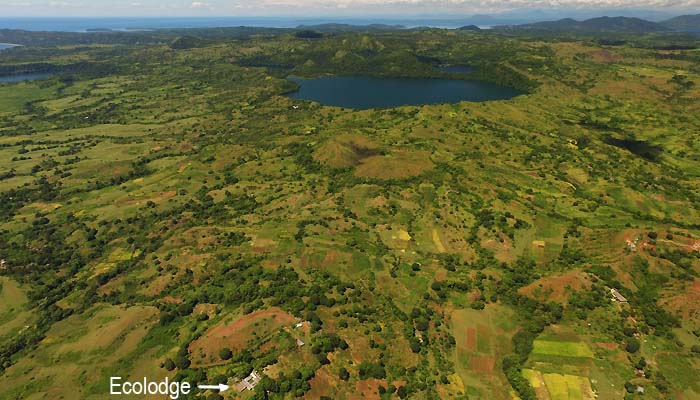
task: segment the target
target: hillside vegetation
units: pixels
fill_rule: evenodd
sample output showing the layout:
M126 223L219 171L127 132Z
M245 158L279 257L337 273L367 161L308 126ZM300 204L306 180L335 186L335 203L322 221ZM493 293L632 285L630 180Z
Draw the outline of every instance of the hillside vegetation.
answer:
M109 398L109 376L232 384L256 370L263 378L253 391L223 393L226 398L265 399L630 399L642 387L646 399L699 399L700 391L700 52L692 49L658 49L675 39L642 36L608 45L590 38L546 38L471 31L427 30L304 34L261 30L256 34L216 39L221 32L181 34L152 41L17 48L0 54L3 71L30 72L35 68L59 73L45 79L0 85L0 398ZM473 71L458 77L485 80L528 91L507 101L416 106L358 111L284 97L296 87L287 76L368 75L382 77L445 78L436 65L469 65ZM200 390L187 398L220 398ZM613 301L612 289L628 302Z

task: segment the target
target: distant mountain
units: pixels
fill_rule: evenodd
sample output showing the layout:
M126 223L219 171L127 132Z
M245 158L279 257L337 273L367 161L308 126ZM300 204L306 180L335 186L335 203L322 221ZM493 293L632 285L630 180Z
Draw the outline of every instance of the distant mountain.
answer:
M337 23L325 23L327 24L311 25L300 25L296 28L301 29L314 30L320 32L326 33L349 32L376 32L391 31L405 29L405 26L401 25L372 24L366 25L357 25Z
M498 14L492 14L491 16L497 19L526 20L521 22L510 23L515 24L531 23L547 21L554 21L565 18L571 18L580 21L611 15L641 19L654 22L664 21L677 15L662 11L645 9L623 8L604 8L581 9L569 8L535 9L519 9Z
M499 30L520 31L551 32L564 33L562 32L581 33L611 32L622 33L648 33L669 31L670 29L658 23L644 20L639 18L627 17L598 17L580 21L569 18L553 21L539 22L530 24L518 25L503 27L498 27Z
M480 30L482 29L475 25L469 25L458 28L458 30L465 31L482 31Z
M695 32L700 32L700 13L695 15L685 15L676 17L660 22L660 24L668 29L676 31Z
M179 50L196 48L205 46L211 43L211 42L195 36L188 35L176 38L171 42L169 46L173 49Z

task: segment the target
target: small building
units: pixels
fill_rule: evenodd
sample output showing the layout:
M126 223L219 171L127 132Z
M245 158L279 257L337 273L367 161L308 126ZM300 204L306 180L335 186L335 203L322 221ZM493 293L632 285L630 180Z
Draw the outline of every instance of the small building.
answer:
M304 346L305 345L304 341L301 341L303 340L297 338L296 341L297 346L300 347Z
M261 375L255 370L253 370L250 375L241 381L240 384L236 385L236 389L240 392L247 390L252 391L255 387L262 379Z
M419 342L419 343L423 344L424 342L421 331L415 330L415 336Z
M637 386L636 391L639 394L644 394L645 390L643 387L639 386Z
M532 244L534 247L544 249L546 245L546 242L542 240L534 240L532 243Z
M295 328L301 328L303 326L303 322L300 322L295 324Z
M611 288L611 294L613 297L613 299L617 301L622 303L626 303L628 300L615 289L613 288Z

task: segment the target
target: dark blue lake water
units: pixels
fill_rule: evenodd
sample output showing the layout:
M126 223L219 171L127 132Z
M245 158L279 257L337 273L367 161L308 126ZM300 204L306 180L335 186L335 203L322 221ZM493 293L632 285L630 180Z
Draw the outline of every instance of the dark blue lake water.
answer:
M525 93L515 89L485 82L445 79L394 79L367 77L326 77L310 79L294 78L289 79L300 85L300 90L287 94L291 98L315 101L326 105L357 109L384 108L390 108L405 105L415 105L449 103L464 101L478 102L509 99Z
M46 78L51 76L54 74L46 73L42 73L40 74L24 74L16 75L0 76L0 83L15 82L25 81L30 80L36 80Z

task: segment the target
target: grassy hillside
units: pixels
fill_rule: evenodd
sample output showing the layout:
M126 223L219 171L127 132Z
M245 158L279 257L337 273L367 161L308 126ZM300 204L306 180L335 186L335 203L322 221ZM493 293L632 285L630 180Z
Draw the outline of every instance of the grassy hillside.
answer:
M0 55L0 64L12 68L39 62L83 67L39 81L0 85L0 323L0 398L70 397L66 388L80 387L80 398L107 398L109 376L168 378L198 383L236 382L256 369L264 378L253 392L226 391L225 398L435 399L615 399L644 387L646 399L698 399L700 319L700 52L691 49L657 50L653 37L608 47L590 40L545 40L470 31L424 30L334 34L308 40L287 32L225 41L180 40L166 44L129 44L16 49ZM525 89L529 93L504 101L358 110L330 107L283 96L295 87L286 76L356 75L445 78L435 65L470 65L474 71L459 77L486 80ZM610 289L617 289L629 302L613 302ZM188 398L204 398L209 392L197 392Z

